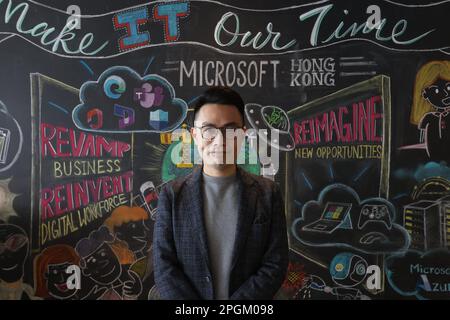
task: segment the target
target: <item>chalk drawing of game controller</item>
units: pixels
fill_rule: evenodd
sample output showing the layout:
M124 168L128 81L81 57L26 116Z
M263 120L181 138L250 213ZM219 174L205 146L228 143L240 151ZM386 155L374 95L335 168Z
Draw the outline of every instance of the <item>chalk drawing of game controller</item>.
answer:
M362 207L359 217L358 224L358 228L361 229L368 223L381 223L385 224L388 229L391 229L392 225L391 221L388 207L385 205L377 205L367 204Z

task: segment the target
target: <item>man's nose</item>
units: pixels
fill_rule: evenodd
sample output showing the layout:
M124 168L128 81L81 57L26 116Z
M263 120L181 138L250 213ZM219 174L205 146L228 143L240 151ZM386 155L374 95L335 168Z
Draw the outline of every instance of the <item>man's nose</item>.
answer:
M219 129L216 135L213 140L213 144L216 145L223 145L225 144L225 140L224 133L220 130Z

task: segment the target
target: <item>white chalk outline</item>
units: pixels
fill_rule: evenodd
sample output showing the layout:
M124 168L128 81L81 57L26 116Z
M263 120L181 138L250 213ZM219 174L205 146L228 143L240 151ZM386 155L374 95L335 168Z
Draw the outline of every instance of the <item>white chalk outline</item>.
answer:
M127 7L106 13L90 15L73 15L69 14L64 10L60 9L32 0L24 0L27 2L32 3L39 6L71 16L85 18L93 18L105 16L113 14L127 10L138 8L144 6L150 6L159 3L164 4L168 4L167 0L163 0L147 2L138 5ZM219 1L211 0L191 0L183 2L189 2L212 3L221 6L225 7L244 11L259 12L267 12L282 11L320 4L329 2L329 0L322 0L305 4L295 5L287 7L268 9L254 9L244 8L223 3Z
M257 56L262 55L266 56L287 54L306 51L319 49L349 41L367 41L379 46L387 50L405 52L419 52L440 51L446 54L450 54L442 50L450 49L450 46L430 49L402 49L390 48L372 40L361 38L352 38L334 42L329 44L303 49L269 53L265 52L257 53L238 53L226 51L206 44L194 41L187 41L153 44L136 48L108 56L98 56L92 57L88 55L68 55L54 52L38 45L18 33L0 32L2 34L15 35L27 41L41 49L49 53L62 57L81 59L79 58L96 59L112 58L141 49L179 44L194 44L212 49L222 54L226 54L240 56ZM308 6L320 4L329 2L329 0L325 0L299 5L274 9L252 9L242 8L221 3L214 0L191 0L190 2L214 3L220 6L227 7L244 11L257 12L268 12L283 11ZM127 10L144 6L149 6L156 3L168 3L160 0L130 7L106 13L94 15L80 15L81 18L92 18L106 16ZM425 7L436 6L445 3L450 2L450 0L446 0L434 3L423 5L407 5L388 0L383 0L385 2L400 6L409 7ZM31 3L60 13L67 14L66 11L43 4L33 0L25 0L25 2ZM4 38L0 43L5 41Z
M364 41L372 43L381 47L387 50L405 52L429 52L440 51L450 56L450 54L442 50L450 49L450 46L440 48L424 49L399 49L387 47L372 40L361 38L357 38L347 39L324 45L297 50L291 50L283 52L277 52L269 53L265 52L257 53L242 53L225 51L206 44L194 41L183 41L167 43L163 43L144 46L107 56L100 56L72 55L68 55L52 52L52 51L38 45L19 34L11 34L23 39L48 53L64 58L87 59L101 59L114 58L138 50L162 46L183 45L197 45L212 49L219 53L237 56L275 56L319 49L350 41ZM12 33L0 32L0 34L10 34Z

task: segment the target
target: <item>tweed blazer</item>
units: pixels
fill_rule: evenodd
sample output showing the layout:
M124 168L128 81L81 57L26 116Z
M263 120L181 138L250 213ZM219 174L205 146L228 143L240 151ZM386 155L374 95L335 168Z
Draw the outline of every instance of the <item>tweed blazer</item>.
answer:
M154 273L156 286L162 299L214 299L214 291L204 221L202 187L202 166L196 166L192 173L167 183L162 189L159 196L153 242ZM233 252L229 287L230 299L272 299L280 287L286 275L288 262L288 244L285 214L281 191L276 183L268 179L249 173L238 167L237 176L239 197L237 230Z

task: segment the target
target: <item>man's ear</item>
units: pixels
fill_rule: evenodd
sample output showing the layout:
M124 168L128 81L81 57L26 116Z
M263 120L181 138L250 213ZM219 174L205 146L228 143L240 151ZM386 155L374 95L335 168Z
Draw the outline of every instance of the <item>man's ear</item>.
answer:
M198 134L198 132L195 127L191 127L190 130L191 137L192 137L196 145L197 144L199 143L197 143L198 137L197 132Z
M88 271L87 271L85 259L83 258L81 259L80 260L80 265L82 272L83 275L87 277L89 277L91 273Z

